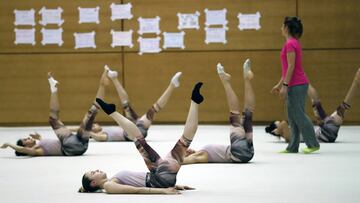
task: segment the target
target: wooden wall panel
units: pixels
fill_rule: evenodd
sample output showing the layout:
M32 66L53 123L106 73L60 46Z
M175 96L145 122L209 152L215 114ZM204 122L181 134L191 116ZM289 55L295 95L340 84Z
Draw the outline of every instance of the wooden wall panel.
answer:
M20 54L12 54L10 55L0 55L0 64L2 64L0 71L0 79L1 83L0 90L0 123L47 123L49 108L49 103L50 91L47 79L47 72L52 71L56 79L60 82L59 87L59 97L61 109L61 118L66 122L79 123L95 97L100 77L105 63L117 70L121 73L122 69L121 62L118 54L79 54L75 55L69 54L40 54L36 55ZM118 98L112 85L109 85L107 97L109 101L118 102ZM98 121L111 121L103 113L99 113ZM19 60L27 62L19 64Z
M133 3L133 11L135 20L139 17L148 18L152 18L157 16L161 17L160 28L162 32L179 32L178 27L178 20L177 13L189 13L200 12L199 22L200 28L199 30L188 29L184 30L186 34L185 37L185 50L221 50L254 49L280 49L283 42L280 29L284 16L292 16L296 15L296 0L281 0L263 1L241 0L236 1L230 0L224 0L220 2L217 0L199 0L195 1L179 0L174 1L162 0L134 0L130 1L124 1ZM218 43L205 45L205 14L203 10L207 8L211 10L227 8L227 20L229 21L227 35L228 44L224 44ZM239 22L237 16L239 12L244 13L256 13L258 10L261 14L261 29L257 31L253 30L240 31L237 27ZM132 29L138 31L138 21L134 20L124 20L124 30ZM135 48L126 48L126 51L131 51L138 50L138 43L135 43ZM157 34L144 34L143 37L155 37ZM140 36L136 33L132 36L136 39Z
M298 12L304 24L304 36L302 40L303 44L303 48L346 48L360 48L360 40L359 36L360 30L358 23L360 20L360 1L356 0L313 0L299 0Z
M307 74L312 84L318 91L323 104L324 108L328 114L331 114L344 99L352 83L355 73L360 67L360 50L342 50L340 51L322 50L320 51L305 51L303 55L304 61L304 66ZM352 102L350 111L345 114L345 122L352 123L359 123L360 119L360 89ZM307 111L311 112L310 105Z
M121 30L121 22L119 20L112 22L110 18L111 14L110 4L117 1L108 0L96 1L91 0L71 1L54 0L50 1L44 0L37 0L33 1L23 0L17 0L15 1L0 1L0 42L0 53L3 52L31 53L36 52L87 52L110 51L121 51L121 47L113 48L110 46L112 41L110 31L112 29L117 30ZM61 48L57 45L49 45L43 46L41 43L42 38L41 29L43 26L39 24L41 17L38 13L43 6L49 9L54 9L60 6L63 10L62 17L65 21L61 27L63 28L63 39L64 43ZM15 17L14 10L28 10L32 8L35 9L36 26L33 27L36 29L36 45L14 45L15 35L14 29L17 28L31 29L33 26L14 26ZM74 50L75 42L73 34L76 32L80 33L96 31L96 36L95 38L97 49L89 48ZM80 6L85 8L100 7L99 16L100 20L100 24L92 23L79 24L79 12L77 8ZM57 29L59 25L46 25L45 28L53 29Z

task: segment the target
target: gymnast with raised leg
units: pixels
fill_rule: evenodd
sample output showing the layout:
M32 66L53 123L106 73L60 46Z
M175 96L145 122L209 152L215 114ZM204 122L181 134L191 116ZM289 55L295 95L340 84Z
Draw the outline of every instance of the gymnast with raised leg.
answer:
M155 150L150 147L142 135L142 133L134 123L116 111L116 108L114 104L106 104L103 100L99 99L96 100L106 114L113 118L127 133L129 137L134 143L144 160L150 172L142 172L122 171L116 174L111 178L107 178L106 173L98 170L88 172L83 175L82 182L82 186L78 192L94 192L100 190L110 194L178 194L178 190L194 189L187 186L176 186L176 177L179 170L184 159L186 151L194 138L198 124L198 111L199 105L203 100L200 90L202 83L197 83L192 92L190 107L183 134L174 147L167 155L165 158L161 158Z
M108 71L107 74L108 78L110 78L113 83L115 87L123 107L125 112L125 117L129 120L136 124L142 133L143 137L146 138L148 130L154 118L154 115L160 111L161 109L165 107L168 101L174 90L180 86L179 80L182 73L178 72L173 76L167 88L161 96L155 103L147 112L146 114L140 117L137 114L133 109L130 104L129 97L127 93L121 84L118 79L118 72L112 70L107 66L104 67ZM118 126L114 127L106 127L102 128L99 124L94 124L92 129L91 136L94 140L99 141L132 141L127 134L122 128Z
M331 143L336 141L340 127L343 121L344 117L345 111L350 109L352 101L356 94L359 90L360 82L360 67L356 73L351 86L344 100L331 115L327 115L321 104L318 94L315 88L310 84L308 91L308 95L311 100L315 117L316 117L318 126L315 131L318 141L327 143ZM289 128L286 121L275 121L265 128L266 132L278 137L283 137L287 143L290 137Z
M57 92L57 88L58 83L49 72L48 77L51 92L50 101L50 111L49 122L55 133L58 139L42 139L40 135L36 133L34 134L30 134L30 137L17 140L17 145L6 143L1 146L1 148L5 148L9 147L15 150L15 154L18 156L76 156L84 154L88 148L88 144L91 130L98 108L95 103L90 108L83 119L77 131L73 132L62 123L59 117L59 104ZM106 76L106 71L104 71L101 77L99 87L95 98L103 98L105 93L105 87L109 82Z
M230 81L231 75L225 72L221 64L218 64L217 69L220 79L224 87L228 103L230 114L229 121L230 119L230 145L225 145L213 144L207 145L198 151L193 150L191 149L187 150L187 155L182 164L209 163L247 163L253 158L254 154L253 139L252 120L252 116L255 106L255 96L250 82L253 77L253 74L251 70L251 63L248 58L243 65L244 83L245 94L244 99L244 108L241 116L239 100L232 87Z

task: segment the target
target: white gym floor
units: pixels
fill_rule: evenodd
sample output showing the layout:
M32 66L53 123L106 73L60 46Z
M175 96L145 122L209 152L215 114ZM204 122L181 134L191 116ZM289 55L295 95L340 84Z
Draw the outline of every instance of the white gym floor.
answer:
M186 191L179 195L108 195L104 193L87 194L76 192L80 186L83 173L92 169L99 169L107 173L109 178L121 170L147 171L147 169L139 153L132 142L114 142L103 143L91 141L88 150L85 155L77 157L16 157L13 150L7 149L0 149L0 202L5 203L21 202L26 203L32 203L49 202L53 203L74 202L81 203L104 202L158 203L163 202L180 203L195 202L306 202L360 202L360 126L347 126L341 127L337 142L330 144L322 144L320 152L309 155L301 154L278 154L286 147L286 143L264 133L264 126L255 126L254 131L254 139L255 155L249 164L203 164L183 166L177 176L178 184L196 187L195 191ZM156 125L151 127L147 139L152 147L162 156L171 150L176 141L182 135L183 125ZM190 148L197 149L209 143L229 144L229 127L224 125L201 125ZM0 144L7 142L15 143L18 138L24 137L35 130L46 138L57 138L49 127L36 127L6 128L2 127L0 131ZM301 149L306 145L301 144Z

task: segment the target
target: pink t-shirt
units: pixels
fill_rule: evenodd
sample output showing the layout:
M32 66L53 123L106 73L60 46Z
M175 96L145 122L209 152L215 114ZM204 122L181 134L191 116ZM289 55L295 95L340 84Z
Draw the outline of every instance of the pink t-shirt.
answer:
M288 52L295 52L295 65L292 77L289 83L289 87L297 85L308 84L309 82L308 78L304 72L302 65L302 49L300 44L298 40L294 38L289 38L291 39L288 39L281 51L281 55L282 71L282 78L285 79L288 68L287 55Z

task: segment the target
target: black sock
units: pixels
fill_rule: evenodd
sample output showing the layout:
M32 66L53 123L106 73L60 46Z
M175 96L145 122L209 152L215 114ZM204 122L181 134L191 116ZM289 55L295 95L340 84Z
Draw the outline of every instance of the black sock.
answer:
M192 93L191 100L198 104L202 103L204 99L202 95L200 93L200 89L203 84L202 82L198 82L194 87Z
M102 99L98 98L96 98L96 102L98 103L105 113L109 115L110 114L116 111L116 106L113 104L109 104L105 103Z

